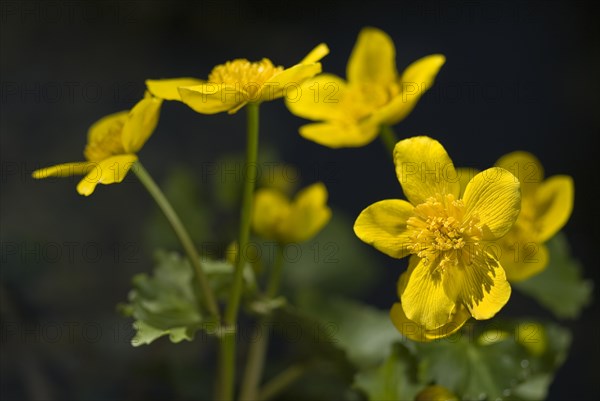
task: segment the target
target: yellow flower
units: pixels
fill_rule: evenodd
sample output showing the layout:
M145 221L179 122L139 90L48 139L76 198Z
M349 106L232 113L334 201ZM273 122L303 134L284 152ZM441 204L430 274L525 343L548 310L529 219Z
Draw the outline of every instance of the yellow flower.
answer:
M519 213L521 200L518 180L505 169L494 167L477 174L467 185L463 197L459 197L460 185L458 176L450 158L440 143L428 137L415 137L397 142L394 151L394 160L398 179L408 200L383 200L364 209L355 222L354 231L361 240L394 258L410 257L408 270L400 277L398 284L400 302L392 306L391 317L397 328L408 337L422 341L446 336L457 330L471 316L477 319L490 319L508 302L511 291L503 269L489 244L509 232Z
M65 177L79 175L85 176L77 186L78 193L87 196L93 193L97 184L109 184L121 182L137 159L137 153L152 134L158 122L162 100L146 94L145 98L140 101L129 111L124 111L105 116L93 124L88 131L88 141L84 151L84 155L87 161L66 163L37 170L32 173L33 178L40 179L50 177Z
M388 35L376 28L364 28L360 33L347 65L347 82L337 76L330 74L323 74L308 80L302 85L299 95L295 96L291 92L286 99L286 105L293 114L311 120L320 122L301 126L300 131L301 136L322 145L334 148L363 146L371 142L378 134L382 125L394 125L408 116L422 95L432 85L439 70L445 61L445 56L438 54L430 55L413 62L400 76L396 70L394 44Z
M522 195L522 201L521 212L514 226L499 243L501 247L501 256L500 260L507 273L507 278L511 281L522 281L540 272L547 266L549 259L549 252L544 243L555 235L567 222L572 212L574 196L574 185L571 177L564 175L557 175L544 180L544 173L542 165L534 155L520 150L503 156L496 162L496 166L504 168L512 172L521 181Z
M174 100L181 101L197 112L204 114L213 114L226 111L230 114L235 113L249 102L256 103L273 100L285 96L286 92L297 90L303 81L321 72L321 65L318 61L329 53L329 48L324 44L320 44L315 48L299 63L287 69L281 66L275 66L272 61L266 58L256 62L251 62L246 59L236 59L217 66L212 71L206 81L194 78L183 78L152 80L147 80L146 84L149 91L156 96L166 100Z
M292 203L283 193L275 189L263 188L256 191L252 216L252 227L255 233L263 238L277 241L281 243L295 243L307 241L321 230L329 222L331 215L331 211L326 205L328 194L325 185L321 183L316 183L299 191Z
M460 399L448 389L442 386L438 385L430 385L417 394L414 401L457 401Z
M530 321L524 321L519 323L510 331L499 328L489 329L480 334L476 341L480 345L490 345L510 339L513 339L524 348L525 348L530 355L540 357L548 350L548 340L544 326L538 323Z

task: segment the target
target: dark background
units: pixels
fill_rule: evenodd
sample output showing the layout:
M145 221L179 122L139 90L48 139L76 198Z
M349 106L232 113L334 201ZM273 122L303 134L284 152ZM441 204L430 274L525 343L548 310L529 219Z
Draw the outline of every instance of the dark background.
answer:
M324 70L344 76L346 63L360 28L369 25L384 29L395 41L399 71L420 56L441 52L448 58L433 88L424 96L412 114L395 128L401 137L424 133L442 141L456 165L486 167L502 155L518 148L536 153L546 168L546 175L570 174L577 188L573 215L564 230L588 277L600 282L598 270L597 143L600 125L600 89L599 14L593 1L348 2L220 1L193 2L143 1L1 1L1 147L2 339L0 398L56 399L185 398L209 379L204 372L215 367L198 362L207 347L190 344L174 346L162 341L148 347L133 349L128 343L131 336L130 321L116 314L114 305L125 300L132 274L149 271L152 250L144 247L144 220L155 212L155 206L132 176L119 186L100 186L89 199L75 193L76 178L35 182L28 177L34 168L81 159L88 126L103 115L131 107L143 94L145 78L190 76L204 78L213 66L238 56L254 60L266 57L286 67L298 62L316 43L327 42L332 52L323 60ZM330 204L352 217L376 200L402 196L390 164L377 140L365 148L332 150L301 139L296 130L304 121L289 114L280 100L262 106L261 144L278 149L282 160L300 167L303 186L322 179L330 191ZM145 165L160 182L172 166L182 164L198 171L224 153L244 150L244 113L201 117L180 103L165 102L159 128L140 154ZM596 399L600 395L597 372L599 353L598 303L592 304L577 321L562 322L574 332L573 349L551 388L550 399ZM517 296L508 307L515 315L530 313L550 316ZM380 289L366 300L384 309L394 301L395 294ZM373 251L373 257L389 264L390 260ZM396 270L385 281L395 281Z

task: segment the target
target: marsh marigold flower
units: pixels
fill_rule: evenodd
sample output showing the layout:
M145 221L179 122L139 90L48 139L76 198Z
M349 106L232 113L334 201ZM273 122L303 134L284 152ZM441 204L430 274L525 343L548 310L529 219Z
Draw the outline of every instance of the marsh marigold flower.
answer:
M286 105L293 114L310 120L319 122L302 126L299 132L303 137L319 144L333 148L363 146L375 139L383 125L394 125L408 116L420 98L432 85L439 70L446 60L442 54L429 55L414 62L400 75L396 68L394 43L387 34L377 28L364 28L360 33L347 65L347 81L335 75L323 74L304 82L299 96L287 96Z
M410 338L423 341L446 336L459 329L471 315L476 319L490 319L508 302L511 291L503 268L489 243L502 237L509 231L519 214L521 199L518 180L507 170L495 166L478 174L467 184L463 197L459 197L460 185L453 163L440 143L428 137L415 137L397 142L394 151L394 161L398 179L408 200L384 200L371 205L361 212L354 225L355 234L363 241L394 258L410 257L408 270L402 274L398 282L399 303L393 304L391 318L398 330Z
M325 44L320 44L315 48L299 63L289 68L274 65L271 60L264 58L260 61L251 62L246 59L236 59L214 67L206 81L194 78L183 78L152 80L147 80L146 84L149 91L156 96L166 100L174 100L181 101L197 112L204 114L213 114L226 111L231 115L250 102L257 103L268 101L283 97L287 91L297 90L303 81L321 72L321 65L318 61L328 54L329 50Z
M500 261L505 270L510 281L521 281L541 272L547 265L549 261L549 252L544 243L555 235L567 222L572 212L574 196L574 185L571 177L564 175L557 175L544 180L544 172L543 167L537 158L532 154L522 151L518 151L503 156L496 162L496 166L504 168L512 172L519 180L521 184L522 198L521 212L514 226L499 242L501 249Z
M315 235L327 224L331 217L331 211L326 204L328 195L325 185L321 183L316 183L305 188L298 193L292 202L280 190L269 188L262 188L256 191L254 199L252 218L252 227L255 233L261 237L267 239L274 240L280 243L295 243L307 241Z
M415 397L415 401L459 401L458 397L448 389L442 386L438 385L430 385L418 393Z
M137 153L149 138L153 132L158 122L162 100L146 94L145 98L138 102L131 110L118 112L104 117L93 124L88 131L88 141L84 151L84 155L87 161L66 163L45 168L34 171L32 176L37 179L52 177L65 177L77 175L85 175L77 186L78 193L87 196L91 195L98 184L120 183L137 160Z

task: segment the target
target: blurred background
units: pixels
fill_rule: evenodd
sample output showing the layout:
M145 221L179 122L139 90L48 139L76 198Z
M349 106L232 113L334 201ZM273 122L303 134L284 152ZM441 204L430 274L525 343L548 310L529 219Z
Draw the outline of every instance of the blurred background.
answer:
M600 282L598 267L597 156L599 128L600 16L593 1L451 1L324 2L308 0L296 4L280 1L60 1L1 1L0 21L1 114L0 235L1 244L1 399L193 399L212 380L214 344L208 339L176 345L163 340L142 348L131 348L131 320L117 314L116 305L126 300L132 275L151 271L153 248L179 249L153 202L132 174L119 186L100 186L89 199L75 193L77 178L32 181L31 170L57 163L82 160L88 126L106 114L129 108L143 96L145 78L206 77L214 65L241 56L255 61L265 56L284 67L297 63L319 42L326 42L332 51L323 61L324 70L344 77L347 60L361 27L374 25L388 33L396 44L398 70L426 54L443 53L448 58L434 85L407 119L394 127L400 138L424 133L442 141L456 165L486 168L502 155L519 148L536 154L546 168L546 176L565 173L575 178L575 210L564 232L588 279ZM236 187L242 184L238 159L245 146L245 114L200 116L181 103L165 102L157 131L140 153L141 160L178 206L193 234L208 253L219 254L236 233ZM305 121L290 114L281 100L261 106L261 148L263 160L294 165L299 173L286 179L301 187L322 180L329 188L330 204L348 232L357 213L374 201L403 196L381 142L377 141L363 148L332 150L302 139L296 131ZM288 279L288 285L320 286L355 297L384 310L397 299L392 284L405 266L352 239L336 248L341 260L348 247L362 251L349 272L343 263L331 263L320 271L330 280L299 273ZM594 301L578 319L560 322L573 330L573 347L550 390L549 399L597 399L600 394L596 365L600 358L598 304ZM501 314L553 319L552 315L518 292Z

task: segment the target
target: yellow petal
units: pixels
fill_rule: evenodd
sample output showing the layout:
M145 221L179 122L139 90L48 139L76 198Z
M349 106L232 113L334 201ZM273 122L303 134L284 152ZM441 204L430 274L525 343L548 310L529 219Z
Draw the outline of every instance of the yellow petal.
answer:
M438 195L452 194L457 199L460 189L459 179L453 164L446 151L438 141L425 136L418 136L399 141L396 145L394 151L394 160L397 177L403 189L405 195L413 205L421 204L431 197Z
M323 183L315 183L299 192L291 206L289 217L282 225L282 241L288 243L294 243L306 241L315 235L327 224L331 217L331 210L326 206L328 194L326 187Z
M121 182L137 160L137 156L133 154L125 154L111 157L94 164L94 166L84 178L80 182L77 187L78 194L88 196L92 194L98 184L104 184L104 185Z
M70 163L65 163L44 168L36 170L32 173L32 177L36 179L42 179L50 177L67 177L86 174L96 164L92 162L72 162Z
M355 234L364 242L373 246L380 251L394 258L403 258L409 254L407 247L411 243L408 230L407 232L406 221L412 216L414 207L409 203L403 200L384 200L373 204L362 211L356 220L354 227Z
M407 318L422 326L427 330L432 330L437 329L447 324L451 318L452 314L458 306L457 301L447 294L445 283L450 275L450 272L437 269L439 265L439 259L427 261L419 258L413 255L409 262L409 267L406 273L407 277L406 286L400 297L403 308Z
M416 323L407 318L401 303L395 303L392 307L390 313L391 320L398 331L406 337L414 341L425 342L447 337L459 330L466 322L470 317L470 313L462 306L458 306L458 312L453 313L449 321L444 325L436 329L428 330L423 326Z
M567 222L572 212L574 197L574 185L571 177L564 175L558 175L551 177L543 182L539 187L535 194L536 216L536 223L539 231L537 240L540 242L545 242L556 234Z
M237 111L248 102L249 95L240 88L240 85L228 84L205 83L199 85L187 87L178 87L182 102L186 104L196 112L204 114L214 114L227 111Z
M524 200L534 193L543 180L544 176L544 172L543 167L539 160L532 154L524 151L515 151L501 157L495 164L495 166L503 168L509 171L515 176L517 177L521 185L521 190Z
M395 59L395 50L394 43L388 35L379 29L369 27L361 30L358 36L357 41L351 54L347 67L347 77L349 82L354 83L372 83L386 86L395 82L397 78L397 73Z
M302 126L299 131L301 136L316 143L332 148L355 147L361 147L373 141L378 136L378 127L368 125L339 122L329 122L325 123L315 123Z
M421 391L415 396L414 401L459 401L459 397L457 396L448 389L442 386L438 385L429 385Z
M146 80L146 85L149 92L156 97L166 100L174 100L181 101L181 97L178 90L179 87L186 87L200 85L206 82L199 79L185 77L187 78L162 79L156 80Z
M545 354L548 349L549 343L549 339L545 327L538 323L530 321L524 321L515 328L514 337L518 343L526 349L528 353L536 357L540 357Z
M291 209L290 201L279 191L268 188L263 188L256 191L254 197L252 217L252 228L256 234L265 239L278 239L281 225L289 216Z
M440 54L433 54L421 58L413 62L404 70L400 79L400 83L413 83L420 87L423 91L429 89L432 85L440 69L444 64L446 60L444 55Z
M521 198L518 179L507 170L497 167L493 167L478 174L467 184L463 199L466 209L465 220L475 217L479 219L479 223L483 230L483 240L494 240L503 236L510 230L519 215L521 204Z
M313 63L311 64L298 64L286 69L279 73L274 75L266 82L264 84L260 94L260 99L257 101L270 101L285 96L291 97L295 95L304 82L308 79L322 72L322 67L320 63Z
M88 143L100 143L106 138L114 134L115 131L120 131L127 120L129 115L130 110L124 110L126 111L117 112L103 117L96 121L88 130Z
M330 51L328 47L325 43L322 43L318 45L298 64L309 64L318 62L330 52L328 51Z
M469 309L472 316L478 320L488 319L494 316L506 303L510 297L511 288L506 278L504 269L491 253L483 252L472 252L466 251L463 255L462 262L454 266L446 282L446 290L450 293L459 292L460 301Z
M381 124L392 125L396 124L408 116L415 106L420 98L433 84L439 70L445 62L445 56L438 54L434 54L422 58L414 62L405 70L400 79L400 93L393 98L387 105L374 112L371 118Z
M304 82L300 88L294 90L290 89L287 93L286 100L286 105L293 114L304 118L316 121L323 120L342 120L347 117L348 111L344 110L342 101L347 89L345 81L335 75L329 74L322 74Z
M455 169L459 179L460 189L460 197L462 197L467 185L473 177L474 178L480 171L473 168L464 167L460 167Z
M147 96L136 104L131 110L127 119L123 127L122 136L123 147L126 153L137 153L142 147L154 131L158 122L162 100L152 96Z
M500 262L506 273L506 276L509 282L516 282L525 280L536 275L545 269L549 261L549 251L545 245L533 242L522 242L507 244L505 239L509 236L505 236L500 241L502 245L502 253L500 257Z

